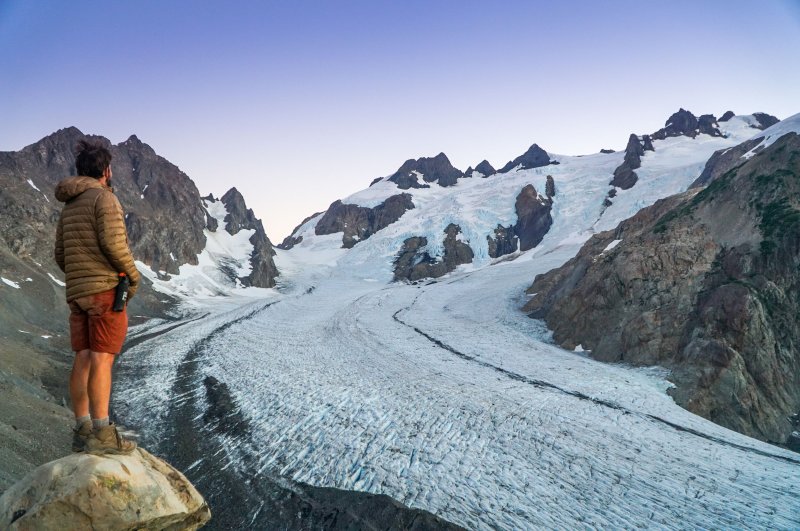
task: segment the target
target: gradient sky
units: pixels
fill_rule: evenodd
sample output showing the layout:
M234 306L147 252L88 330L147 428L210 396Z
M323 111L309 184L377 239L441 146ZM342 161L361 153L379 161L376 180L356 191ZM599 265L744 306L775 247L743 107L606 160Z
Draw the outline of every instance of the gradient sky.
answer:
M768 112L782 118L800 112L800 1L638 1L583 2L376 1L153 1L119 2L0 0L0 150L17 150L61 128L74 125L86 133L104 135L117 144L133 133L187 173L202 192L220 195L235 185L264 223L270 239L279 243L302 218L369 184L373 178L393 173L406 159L445 152L461 170L486 158L498 168L536 142L551 153L588 154L603 148L623 149L629 133L653 133L680 106L699 114Z

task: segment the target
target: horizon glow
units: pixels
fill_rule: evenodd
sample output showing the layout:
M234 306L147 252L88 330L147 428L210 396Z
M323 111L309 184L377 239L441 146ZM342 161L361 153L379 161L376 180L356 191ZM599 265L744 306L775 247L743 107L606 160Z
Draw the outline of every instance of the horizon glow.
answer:
M0 117L0 151L18 150L59 129L74 125L85 133L103 135L116 144L134 134L189 175L203 194L220 195L237 186L277 244L305 217L395 171L406 159L445 153L461 171L485 159L498 168L536 143L550 152L571 155L594 153L602 148L623 149L629 135L655 132L680 107L702 114L767 112L783 119L800 111L800 4L788 0L757 3L743 1L671 2L667 5L635 3L541 2L414 1L408 2L238 2L234 8L222 2L141 2L137 4L8 0L0 4Z

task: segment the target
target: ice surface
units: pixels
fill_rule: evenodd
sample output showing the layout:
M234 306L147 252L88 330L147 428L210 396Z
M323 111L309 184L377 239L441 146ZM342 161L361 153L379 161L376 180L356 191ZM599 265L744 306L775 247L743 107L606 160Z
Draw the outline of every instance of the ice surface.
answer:
M454 187L411 190L415 207L395 223L349 249L341 249L341 234L315 236L316 217L295 231L304 240L289 251L276 250L280 285L257 299L236 296L196 303L203 315L179 326L159 322L154 329L175 329L136 346L119 361L137 366L144 374L134 382L121 381L117 399L128 405L128 421L154 433L164 433L160 412L176 401L196 401L198 417L204 410L202 375L192 396L172 396L170 390L179 366L190 352L199 357L200 371L226 383L252 428L250 439L225 439L232 469L254 461L260 473L276 474L317 485L387 494L410 506L426 509L470 529L591 528L796 528L800 519L800 495L796 489L800 456L715 425L678 407L667 394L670 374L659 368L642 369L594 361L582 352L569 352L552 345L548 329L519 311L534 277L566 262L595 231L607 229L663 196L684 190L698 176L711 153L747 139L753 134L744 117L727 126L729 138L672 138L660 141L642 159L638 183L630 190L620 191L609 208L601 208L614 170L624 153L559 158L562 164L479 179L463 179ZM417 284L392 283L392 260L407 236L427 236L435 253L448 223L456 223L475 252L476 262L434 281ZM497 226L515 223L514 198L529 183L542 192L549 173L556 182L552 228L537 248L497 261L489 259L485 237ZM348 198L366 207L399 191L383 182Z

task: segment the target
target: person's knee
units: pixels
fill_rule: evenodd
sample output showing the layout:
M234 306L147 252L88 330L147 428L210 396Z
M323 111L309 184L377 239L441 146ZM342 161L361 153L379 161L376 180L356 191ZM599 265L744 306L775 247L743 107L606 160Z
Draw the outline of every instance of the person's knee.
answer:
M114 361L115 355L111 353L100 352L96 352L92 351L90 355L91 357L91 363L92 367L111 367Z
M90 366L91 362L90 350L83 350L75 353L73 364L73 372L82 372L88 370Z

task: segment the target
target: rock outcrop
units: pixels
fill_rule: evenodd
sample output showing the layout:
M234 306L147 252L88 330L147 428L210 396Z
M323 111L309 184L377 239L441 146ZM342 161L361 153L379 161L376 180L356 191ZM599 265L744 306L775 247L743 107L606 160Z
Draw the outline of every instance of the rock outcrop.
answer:
M552 161L546 151L541 148L537 144L533 144L525 153L510 161L496 173L506 173L516 168L523 170L545 166L551 164L557 164L557 161Z
M728 110L722 115L718 121L721 122L726 122L728 121L736 115L733 111Z
M529 184L522 189L515 202L515 208L517 215L517 222L514 228L515 235L519 238L520 250L525 252L539 244L549 230L553 222L551 214L552 199L543 197Z
M673 396L678 404L719 424L757 438L790 446L798 444L790 418L800 410L800 276L800 136L791 132L740 166L720 176L701 191L697 189L662 200L619 225L616 229L593 236L575 257L563 266L537 278L528 291L533 297L524 309L533 317L544 319L553 331L555 342L568 349L580 344L596 359L643 365L662 365L672 370Z
M690 186L690 188L704 187L734 168L743 164L746 160L741 158L743 155L760 144L764 138L755 138L730 148L722 149L715 152L708 160L701 174Z
M255 231L248 240L254 247L250 258L251 272L248 276L240 279L245 286L251 286L269 288L274 287L276 283L275 279L279 274L273 260L275 253L271 242L267 236L261 220L256 218L254 212L246 206L244 198L234 186L220 198L228 213L223 221L225 225L225 230L233 236L243 229Z
M441 257L433 256L427 250L428 241L426 237L417 236L406 239L394 263L394 280L405 280L414 281L426 278L435 278L440 277L456 269L457 265L471 263L474 256L472 250L468 244L458 239L461 230L459 226L451 223L444 230L445 237L442 244L443 248L443 253Z
M345 204L338 200L332 203L324 215L317 223L314 233L321 235L343 232L343 248L351 248L360 241L368 238L373 234L398 220L406 211L414 208L411 194L403 193L388 198L378 206L371 208L364 207L352 204Z
M757 112L752 114L759 124L752 126L757 129L763 130L774 125L780 121L777 117L764 113Z
M437 182L442 187L455 185L459 178L464 177L464 173L453 167L445 153L440 153L436 156L431 158L427 157L407 160L388 180L394 182L401 189L430 187L427 183ZM420 175L425 183L418 182Z
M494 231L494 237L487 235L488 249L488 253L491 258L497 258L501 256L507 255L517 251L519 239L516 235L514 226L505 227L499 224Z
M485 159L477 165L473 170L471 166L465 173L464 175L472 177L474 173L478 173L481 177L485 178L490 176L496 173L496 171L492 165Z
M642 143L636 134L631 134L627 143L623 163L615 169L613 178L609 184L622 189L628 189L634 186L638 179L638 177L634 170L641 166L641 158L644 154L644 148Z
M0 496L0 528L12 530L126 529L157 530L193 530L202 527L212 516L203 498L184 475L168 464L142 449L137 449L131 455L101 456L86 454L75 454L41 465Z

